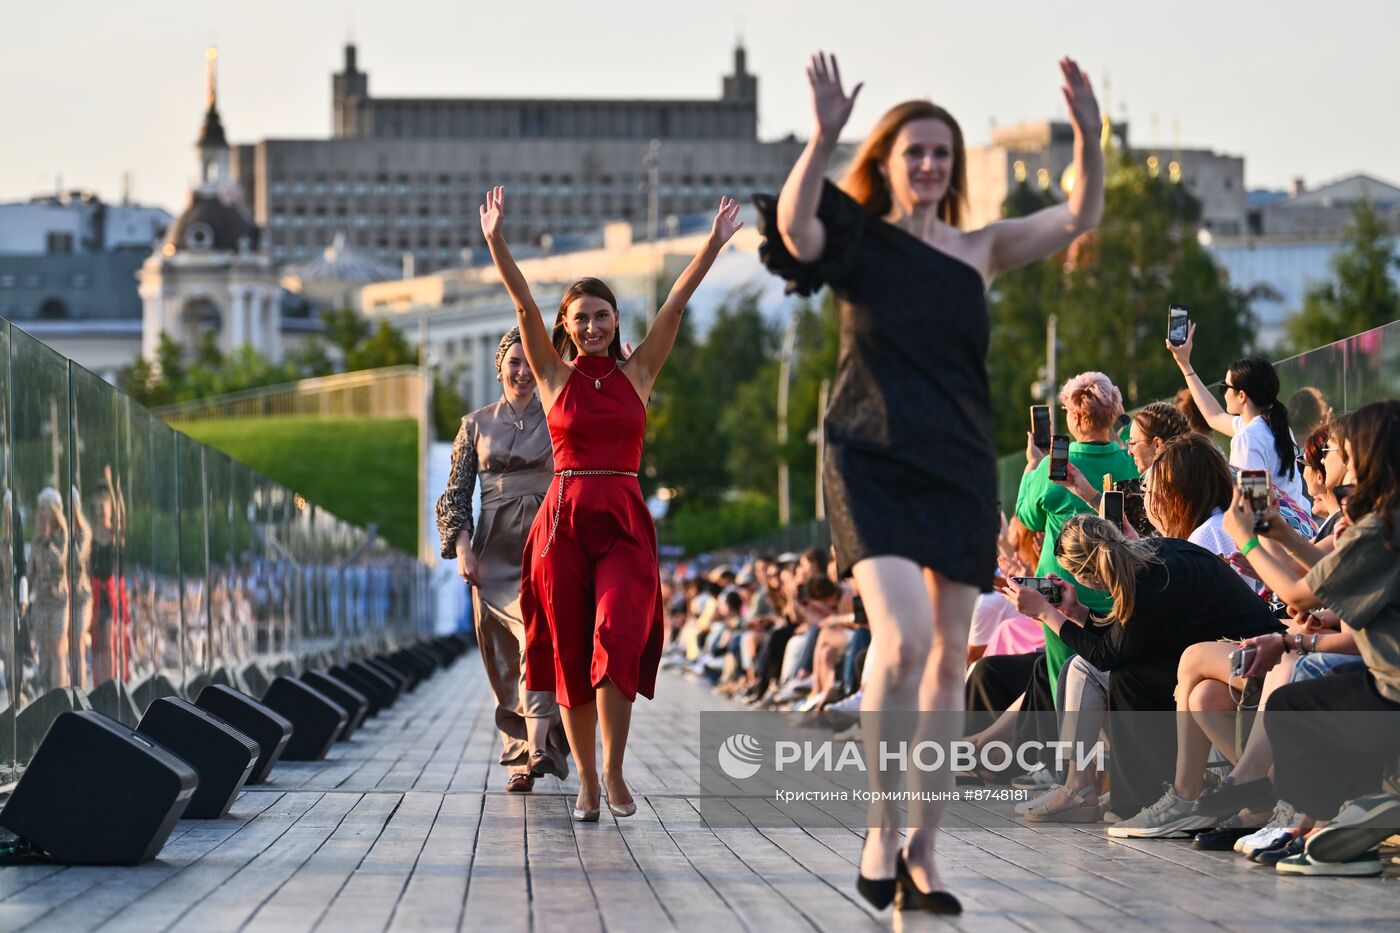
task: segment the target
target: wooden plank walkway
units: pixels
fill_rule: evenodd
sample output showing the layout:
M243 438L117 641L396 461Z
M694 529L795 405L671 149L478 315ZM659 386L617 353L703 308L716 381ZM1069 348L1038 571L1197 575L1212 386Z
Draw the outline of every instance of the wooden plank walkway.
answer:
M427 682L319 763L282 763L269 783L245 792L224 821L182 821L158 861L132 868L24 866L0 867L0 930L326 930L661 931L879 930L891 927L893 915L870 912L852 889L862 838L861 827L710 826L697 808L699 727L695 710L735 708L692 681L663 674L657 702L639 702L629 749L629 778L640 807L635 817L618 822L604 809L599 825L574 825L569 816L577 783L545 778L530 797L505 794L486 680L474 653ZM994 809L959 803L940 846L944 876L968 911L954 922L921 916L900 917L900 928L1050 931L1156 929L1248 931L1323 927L1392 928L1400 909L1400 871L1378 880L1284 878L1228 853L1200 853L1177 840L1109 841L1098 826L1030 826Z

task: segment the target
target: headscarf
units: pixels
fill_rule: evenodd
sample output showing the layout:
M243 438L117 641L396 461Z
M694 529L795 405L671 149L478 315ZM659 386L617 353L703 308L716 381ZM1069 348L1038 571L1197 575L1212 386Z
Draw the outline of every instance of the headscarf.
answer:
M513 345L521 341L520 329L517 325L510 330L502 337L497 350L495 358L495 366L499 374L505 356Z

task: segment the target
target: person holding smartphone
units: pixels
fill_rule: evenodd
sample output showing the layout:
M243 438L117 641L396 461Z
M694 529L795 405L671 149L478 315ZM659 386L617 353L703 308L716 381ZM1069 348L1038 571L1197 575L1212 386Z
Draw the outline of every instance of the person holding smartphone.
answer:
M1115 481L1139 477L1132 457L1116 442L1115 425L1123 410L1121 392L1104 373L1088 372L1071 377L1061 389L1060 400L1066 411L1066 425L1073 439L1069 449L1069 467L1081 477L1111 475ZM1033 445L1028 444L1028 465L1020 486L1014 514L1028 530L1045 533L1035 575L1068 577L1056 556L1055 542L1064 524L1073 516L1096 509L1099 497L1095 496L1093 506L1050 478L1050 458L1033 457ZM1060 670L1073 652L1047 627L1045 641L1047 676L1053 691L1057 691ZM1098 613L1106 612L1112 603L1109 597L1075 581L1079 603Z
M1342 505L1350 527L1341 534L1337 548L1317 561L1301 580L1287 564L1258 547L1253 512L1243 495L1235 495L1225 526L1264 583L1299 611L1333 610L1354 639L1365 667L1287 685L1277 689L1263 719L1274 753L1274 784L1277 794L1314 820L1332 820L1346 802L1376 793L1400 743L1400 401L1389 399L1364 406L1346 417L1347 453L1355 475L1355 487ZM1334 833L1324 846L1320 834L1306 843L1303 851L1278 862L1279 872L1305 874L1379 874L1382 866L1367 844L1351 851L1344 834ZM1259 667L1288 647L1306 653L1312 646L1301 639L1294 645L1256 643Z
M1114 525L1094 515L1076 515L1063 526L1057 550L1067 581L1109 594L1109 606L1102 624L1091 619L1089 609L1078 601L1076 587L1065 585L1058 607L1033 590L1010 585L1019 610L1038 617L1059 640L1097 670L1109 673L1109 712L1174 711L1179 659L1191 645L1223 638L1240 639L1281 629L1256 593L1218 556L1190 542L1174 538L1129 540ZM1174 775L1175 729L1171 719L1133 718L1131 729L1123 717L1110 715L1108 729L1112 749L1112 810L1130 818L1108 830L1112 836L1158 835L1210 825L1191 817L1191 801L1162 794L1162 784Z
M839 187L824 180L841 131L851 114L860 85L847 94L834 57L818 53L807 70L817 127L776 200L758 199L766 240L759 254L769 269L789 280L789 290L810 295L828 283L835 292L841 320L838 368L827 419L826 500L841 571L853 571L869 611L875 661L865 680L865 711L945 710L932 740L953 740L960 732L967 633L977 594L991 585L996 556L995 459L986 357L991 327L985 291L998 275L1050 257L1099 224L1103 209L1104 175L1099 108L1086 74L1069 58L1061 60L1062 91L1071 116L1077 182L1066 201L1024 216L965 231L968 177L962 131L949 111L927 100L910 100L887 111L855 154ZM916 814L902 854L895 825L872 826L861 862L857 890L878 909L889 905L900 890L905 908L958 914L961 905L941 886L933 857L940 804ZM879 726L862 730L872 756L880 746ZM920 789L948 787L951 775L944 772Z
M1262 469L1291 499L1307 508L1301 473L1296 462L1298 446L1290 427L1288 410L1279 399L1280 381L1272 364L1262 358L1250 357L1237 360L1228 367L1224 378L1218 385L1225 401L1223 408L1190 363L1196 325L1190 323L1186 340L1178 346L1167 340L1166 345L1181 371L1195 403L1211 428L1231 438L1229 462L1239 470Z

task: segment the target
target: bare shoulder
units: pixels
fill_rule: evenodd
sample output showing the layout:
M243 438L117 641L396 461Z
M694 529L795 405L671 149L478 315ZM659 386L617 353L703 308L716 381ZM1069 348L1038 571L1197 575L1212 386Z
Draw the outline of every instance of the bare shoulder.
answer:
M993 276L992 259L996 233L992 228L993 224L969 231L965 231L950 227L945 228L944 235L937 243L931 244L937 249L976 270L982 277L984 284L989 284Z

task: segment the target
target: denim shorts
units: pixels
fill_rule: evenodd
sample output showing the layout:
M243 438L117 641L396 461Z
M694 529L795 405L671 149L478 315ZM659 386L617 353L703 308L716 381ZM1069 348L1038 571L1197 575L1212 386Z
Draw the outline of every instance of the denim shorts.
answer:
M1297 661L1290 679L1290 684L1321 677L1329 674L1361 669L1366 665L1357 655L1338 653L1315 653L1305 655Z

